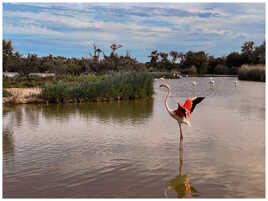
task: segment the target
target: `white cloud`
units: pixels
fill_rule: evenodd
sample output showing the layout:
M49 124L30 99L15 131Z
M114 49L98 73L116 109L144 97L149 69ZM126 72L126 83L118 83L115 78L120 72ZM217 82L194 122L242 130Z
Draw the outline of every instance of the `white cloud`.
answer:
M34 12L10 11L6 11L8 12L4 12L4 16L10 17L21 18L25 18L29 20L23 22L33 22L41 24L53 23L58 25L62 25L73 28L88 28L92 27L94 28L98 28L103 27L102 22L95 22L87 17L88 18L83 18L83 16L72 17L68 17L63 15L60 15L52 14L48 12L42 12L38 13Z
M57 36L63 36L63 34L59 32L47 29L48 28L43 27L30 25L28 26L14 26L10 24L8 24L4 26L4 32L8 33L17 34L29 34L40 35Z

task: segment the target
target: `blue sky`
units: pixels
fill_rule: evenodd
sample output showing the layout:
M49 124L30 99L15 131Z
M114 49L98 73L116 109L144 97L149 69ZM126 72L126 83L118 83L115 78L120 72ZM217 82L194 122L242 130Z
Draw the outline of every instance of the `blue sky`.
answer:
M42 57L51 54L56 56L77 57L84 57L88 56L88 52L92 50L92 44L94 43L107 54L110 54L110 45L116 42L124 46L117 52L123 56L128 50L132 56L143 62L149 60L148 55L154 50L168 52L172 50L186 52L190 50L195 51L203 50L207 53L216 57L228 55L231 51L239 51L242 44L246 41L253 41L259 46L265 39L265 3L3 3L3 38L12 40L15 50L23 54L35 53Z

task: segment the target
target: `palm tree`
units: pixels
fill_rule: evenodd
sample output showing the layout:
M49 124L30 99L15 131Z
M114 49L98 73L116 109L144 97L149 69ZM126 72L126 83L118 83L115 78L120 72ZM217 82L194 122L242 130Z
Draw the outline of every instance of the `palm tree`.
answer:
M150 63L152 64L156 64L159 58L159 52L158 54L157 50L153 50L155 51L152 51L150 56L147 57L151 58Z
M111 45L110 48L112 49L111 56L114 56L115 51L120 48L123 47L121 44L115 44L115 43Z

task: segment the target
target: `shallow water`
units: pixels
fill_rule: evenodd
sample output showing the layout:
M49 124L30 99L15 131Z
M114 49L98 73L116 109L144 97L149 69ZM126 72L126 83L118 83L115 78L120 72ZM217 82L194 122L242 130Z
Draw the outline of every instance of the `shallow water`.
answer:
M212 89L208 85L209 78L186 78L175 80L155 81L155 94L153 99L117 102L113 103L93 103L54 105L19 105L14 107L4 106L3 111L3 197L8 198L153 198L175 197L226 198L265 198L265 83L240 81L238 87L234 87L234 78L216 77L216 87ZM164 101L167 90L159 87L159 83L168 83L171 88L171 95L169 99L170 108L175 108L179 100L182 104L186 98L194 96L206 96L203 102L197 105L191 117L192 127L183 126L184 144L179 144L179 129L176 121L171 118L165 110ZM191 83L194 79L197 83L195 88Z

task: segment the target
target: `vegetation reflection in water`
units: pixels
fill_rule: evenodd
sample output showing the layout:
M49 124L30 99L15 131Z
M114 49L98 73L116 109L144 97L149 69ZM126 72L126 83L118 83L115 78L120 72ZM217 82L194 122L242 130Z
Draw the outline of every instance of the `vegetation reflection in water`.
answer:
M76 104L74 108L74 104L58 105L54 105L49 107L45 107L42 109L42 113L47 119L56 117L61 119L70 118L72 114L77 114L82 117L86 118L91 117L96 117L103 120L107 120L112 119L115 121L123 123L129 120L140 122L143 122L147 118L151 116L153 108L153 99L146 100L140 100L128 101L116 102L96 103Z
M15 151L14 146L13 126L19 126L23 121L28 120L28 124L39 124L41 115L47 119L53 119L57 118L58 120L63 121L72 117L72 115L77 114L84 118L92 117L96 117L103 120L108 120L112 119L118 123L122 123L122 124L126 121L130 121L136 124L142 124L146 122L144 121L152 116L153 106L153 98L143 99L126 101L114 102L86 103L77 104L73 103L67 104L51 104L47 106L43 104L41 105L27 105L5 106L3 110L3 115L5 120L5 124L3 126L3 153L6 154Z
M3 129L3 153L4 155L8 153L14 153L15 149L14 143L14 139L13 135L12 130L7 129Z
M121 122L129 119L135 121L141 122L145 119L149 118L152 114L153 108L153 98L143 99L126 101L114 102L85 103L78 104L74 103L64 104L50 104L49 106L41 105L33 105L5 107L4 112L6 116L9 112L16 113L14 116L20 117L17 123L21 122L22 115L25 115L25 118L31 118L32 121L38 121L39 112L47 119L54 118L63 119L61 120L67 119L74 114L78 114L83 117L93 117L95 116L101 119L108 119L112 118Z
M190 181L190 173L187 173L183 175L182 176L183 158L183 141L180 141L179 144L179 164L178 175L169 181L166 185L164 191L164 195L167 199L168 197L168 192L171 188L172 189L177 193L177 197L179 198L188 197L198 197L199 193L191 184Z
M3 107L3 118L4 120L2 126L2 130L3 134L2 138L3 142L3 155L4 159L8 157L7 154L9 154L13 155L15 151L15 143L13 127L16 126L20 126L23 120L23 114L21 108L22 108L20 104L20 106L17 106L10 108Z

